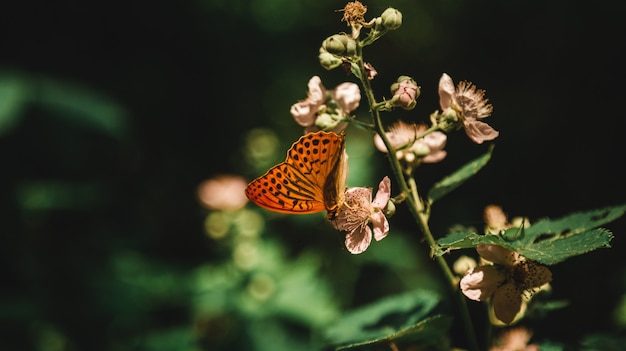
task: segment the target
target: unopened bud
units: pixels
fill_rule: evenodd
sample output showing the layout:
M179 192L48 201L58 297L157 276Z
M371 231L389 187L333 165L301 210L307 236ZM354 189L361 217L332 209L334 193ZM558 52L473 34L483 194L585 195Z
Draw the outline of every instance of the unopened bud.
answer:
M315 125L322 130L333 130L336 126L337 128L338 124L342 122L342 120L341 116L336 115L332 115L328 113L319 113L315 121Z
M415 142L412 147L411 145L410 151L411 151L418 157L423 157L429 155L431 151L430 147L422 140L418 140L418 142Z
M386 206L383 211L386 217L388 218L394 215L396 211L396 207L394 202L392 201L394 200L391 200L387 202Z
M460 275L464 275L471 269L477 266L477 262L473 258L463 255L456 260L453 265L453 269L456 274Z
M402 23L402 13L395 9L390 7L383 12L381 16L382 21L382 25L388 30L394 30L400 27Z
M321 66L327 70L330 70L340 66L343 62L341 59L323 49L324 48L320 48L320 53L318 57L320 62Z
M344 34L336 34L329 37L323 41L322 46L323 49L332 54L338 56L352 56L356 54L356 41L348 36Z
M400 76L396 83L392 84L391 91L394 95L392 99L394 106L398 106L404 109L408 110L413 109L416 105L416 100L420 93L420 89L415 81L411 77L405 76Z
M446 132L454 130L460 127L460 120L457 112L452 108L447 108L439 115L437 117L436 121L441 130Z

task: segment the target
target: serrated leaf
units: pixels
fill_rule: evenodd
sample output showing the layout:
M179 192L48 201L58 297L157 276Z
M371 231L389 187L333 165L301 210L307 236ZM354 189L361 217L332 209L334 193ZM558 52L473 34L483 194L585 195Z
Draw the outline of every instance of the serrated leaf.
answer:
M441 297L433 292L422 290L418 290L409 293L386 298L375 303L346 314L339 320L324 331L325 338L334 350L340 350L358 348L365 348L369 345L392 340L396 342L412 341L427 344L435 342L447 331L451 323L451 317L435 313L436 308L440 305Z
M473 248L481 244L495 244L517 252L529 259L548 265L558 263L570 257L586 253L602 247L608 247L613 235L609 230L596 227L614 220L623 215L626 210L626 204L583 212L574 213L556 220L544 219L526 228L511 228L499 235L486 235L474 233L453 233L437 241L437 247L433 248L434 255L442 255L454 249Z
M543 236L544 240L548 236L563 237L577 234L610 222L622 216L626 211L626 204L581 212L576 212L556 220L544 219L537 222L525 230L525 237L526 241L535 241L538 237Z
M474 233L460 232L455 232L437 240L437 246L433 248L433 254L436 256L440 256L447 253L452 250L460 249L473 248L481 244L492 244L504 246L506 247L506 242L504 242L500 236L494 235L486 235Z
M494 148L493 144L489 147L488 152L466 164L452 174L443 179L434 185L432 189L429 191L427 199L431 204L444 196L462 184L468 179L474 175L487 164L491 157Z

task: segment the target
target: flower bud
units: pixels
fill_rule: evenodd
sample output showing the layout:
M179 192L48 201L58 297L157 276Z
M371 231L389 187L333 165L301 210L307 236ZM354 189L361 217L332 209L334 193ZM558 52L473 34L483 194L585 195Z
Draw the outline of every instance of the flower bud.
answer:
M322 130L332 130L339 125L342 121L341 116L336 115L332 115L328 113L324 112L319 114L318 115L315 121L315 126Z
M409 110L414 108L416 104L416 100L420 93L420 90L415 81L411 77L405 76L400 76L396 83L392 84L391 91L394 95L392 99L394 106L398 106L404 109Z
M452 108L446 108L441 114L437 116L436 122L443 131L450 131L454 130L462 125L457 112Z
M327 70L330 70L340 66L343 62L341 59L323 49L324 48L320 48L320 53L318 57L320 62L321 66Z
M386 217L391 217L395 214L396 210L396 207L394 202L391 198L387 203L383 211Z
M338 56L352 56L356 54L356 41L348 36L344 34L336 34L329 37L323 41L322 46L323 49L332 54Z
M418 141L414 143L410 150L414 155L421 158L428 155L432 152L431 151L430 147L422 140L418 140Z
M383 12L381 16L382 21L382 25L388 30L394 30L400 27L402 23L402 13L395 9L390 7Z
M468 256L462 255L464 256L460 256L454 263L453 266L453 270L456 274L461 276L466 274L469 270L477 266L477 264L476 260Z

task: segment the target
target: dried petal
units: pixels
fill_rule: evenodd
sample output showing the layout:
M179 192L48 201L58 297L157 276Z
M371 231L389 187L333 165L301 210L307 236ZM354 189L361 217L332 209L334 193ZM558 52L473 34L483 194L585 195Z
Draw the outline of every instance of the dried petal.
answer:
M507 324L511 323L521 308L522 300L522 292L517 289L513 281L510 281L500 287L494 292L493 299L493 307L495 316L501 321Z

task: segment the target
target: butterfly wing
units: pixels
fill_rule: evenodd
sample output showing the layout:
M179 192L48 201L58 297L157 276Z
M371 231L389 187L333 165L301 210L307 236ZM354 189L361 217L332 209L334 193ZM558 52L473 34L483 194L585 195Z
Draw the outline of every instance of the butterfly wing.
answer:
M339 134L321 131L306 134L293 144L289 150L285 162L273 167L264 175L251 182L246 189L246 194L250 200L262 207L275 212L295 214L304 214L320 212L324 210L333 210L337 207L336 202L337 195L332 195L338 190L328 191L329 187L334 187L337 180L331 178L336 177L340 161L345 153L345 144L344 133ZM331 186L327 185L329 180L334 184Z
M264 175L251 182L246 189L246 194L249 199L259 206L275 212L294 214L304 214L320 212L325 210L322 194L316 185L311 183L301 175L299 171L291 165L286 163L282 163L273 167Z

